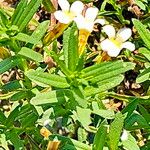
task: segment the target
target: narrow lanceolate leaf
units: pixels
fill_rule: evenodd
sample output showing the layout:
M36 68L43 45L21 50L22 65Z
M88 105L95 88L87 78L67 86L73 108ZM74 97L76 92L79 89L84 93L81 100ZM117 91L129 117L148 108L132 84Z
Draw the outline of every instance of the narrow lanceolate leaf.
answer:
M117 62L103 63L102 63L91 67L87 67L89 68L82 70L85 71L85 75L82 76L88 79L85 80L91 81L90 82L95 84L95 83L106 80L107 79L109 79L116 76L116 77L122 73L123 73L134 68L135 65L132 63L128 62L116 61ZM93 67L93 70L91 70L92 67ZM91 71L88 71L89 70Z
M122 113L117 113L115 118L113 122L111 123L110 127L109 136L108 134L109 140L108 144L110 149L111 150L118 150L118 145L120 137L123 127L124 121L124 117L125 119L124 115L120 114Z
M39 25L32 34L31 36L32 37L30 38L35 40L35 44L37 44L42 38L46 32L48 28L49 24L49 19L48 21L44 21L41 23Z
M88 96L89 96L103 92L112 88L118 85L123 81L124 77L123 75L119 75L115 77L111 77L102 81L98 82L97 87L89 87L85 88L85 95Z
M69 87L69 85L65 77L62 77L58 75L48 74L50 73L45 73L33 70L30 70L25 73L28 78L34 82L36 82L38 85L38 83L41 84L39 83L44 84L50 86L61 88L65 88Z
M64 57L66 65L67 66L69 70L74 71L76 67L78 60L78 33L77 28L74 24L73 26L69 28L64 32L63 39L63 45Z
M3 124L5 122L6 118L3 112L0 110L0 123Z
M122 111L123 114L127 113L126 119L132 114L134 110L136 110L138 104L138 100L136 98L135 100L128 104Z
M4 59L4 60L0 62L0 74L1 74L10 69L18 65L19 61L19 58L15 57L9 57L11 58Z
M136 82L139 83L146 81L146 80L150 80L150 67L145 69L144 70L138 77L137 76Z
M28 1L26 0L21 0L19 4L17 6L17 8L16 8L12 17L12 24L16 25L16 24L18 21L24 10L27 5Z
M139 34L143 41L150 50L150 31L147 29L146 28L140 21L136 19L132 19L133 23Z
M139 49L139 53L143 54L150 62L150 49L148 49L144 47L143 47Z
M99 75L109 73L112 71L116 71L116 75L118 72L118 74L122 73L126 71L134 68L135 64L131 63L131 62L115 61L113 62L102 62L102 63L91 66L84 69L83 69L82 73L83 78L87 78L90 79L94 77L97 77ZM118 69L122 69L121 68L125 70L123 71L124 70L118 71Z
M105 142L105 141L107 134L107 127L103 124L105 123L102 123L99 128L94 138L93 149L94 150L103 150Z
M40 5L42 1L43 0L31 0L28 5L25 6L23 11L21 15L18 19L15 24L15 26L16 24L19 28L21 32L26 26L32 18L35 13Z
M144 117L136 112L134 112L130 117L125 120L125 129L130 130L140 129L144 128L148 128L149 130L150 127L148 123Z
M35 97L30 100L32 101L30 101L32 105L39 105L50 104L59 103L59 105L64 103L71 98L73 98L72 92L69 90L55 90L53 91L41 93L38 93Z
M34 50L24 47L22 47L18 54L24 56L37 62L42 62L43 60L43 56L39 53L34 51Z
M24 33L18 33L14 38L20 41L27 42L25 43L37 44L42 38L46 32L49 24L49 21L45 21L40 24L39 25L32 34L31 36L28 35Z

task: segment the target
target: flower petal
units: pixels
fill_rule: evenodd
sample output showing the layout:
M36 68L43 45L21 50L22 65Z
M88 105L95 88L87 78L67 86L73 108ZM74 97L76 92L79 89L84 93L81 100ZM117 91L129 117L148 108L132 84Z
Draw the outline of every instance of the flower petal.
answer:
M98 13L98 9L96 8L91 7L87 9L85 15L85 17L86 19L92 21L93 23L96 18Z
M101 42L101 46L102 50L103 50L107 52L109 56L113 57L117 57L119 54L121 50L121 48L117 47L111 40L107 39L105 39L105 40Z
M102 25L104 25L106 23L105 19L97 19L93 22L95 23L93 24L98 23Z
M82 15L78 15L74 20L76 23L79 30L83 29L89 31L87 32L92 32L94 24L95 23L87 20L86 21L86 17L85 19Z
M76 22L78 29L83 29L85 24L84 25L85 19L82 15L78 15L78 16L74 18L75 23Z
M58 12L57 10L54 14L55 18L61 23L68 24L72 21L65 13L60 10Z
M103 31L108 35L109 39L111 38L115 38L115 28L111 25L106 25L103 27Z
M124 141L128 140L128 133L124 128L122 135L121 136L121 140Z
M76 15L77 15L81 14L84 8L84 6L82 2L80 1L75 1L71 6L70 11L74 13Z
M133 43L129 42L126 42L122 44L122 48L125 48L131 50L129 51L134 51L135 49L135 45Z
M124 42L130 38L132 34L132 32L130 28L124 28L120 29L117 33L116 38L122 41L123 42Z
M65 11L69 11L70 7L70 5L68 1L66 0L58 0L58 3L62 10Z

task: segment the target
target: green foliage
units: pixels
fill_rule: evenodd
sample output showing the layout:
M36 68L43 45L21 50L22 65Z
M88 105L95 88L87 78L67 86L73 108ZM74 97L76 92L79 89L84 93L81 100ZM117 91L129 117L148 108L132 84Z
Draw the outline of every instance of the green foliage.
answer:
M133 4L128 3L125 1L105 0L92 2L92 0L81 0L84 4L93 3L94 7L100 8L97 18L106 18L106 24L111 24L118 30L123 26L127 26L133 29L136 29L129 40L132 40L136 47L136 51L132 52L122 50L119 56L111 58L101 48L100 44L107 37L103 31L103 27L95 25L95 29L90 35L86 44L85 50L82 56L79 56L78 48L81 43L79 39L79 30L76 24L71 21L68 25L60 24L53 19L53 14L56 10L53 3L48 0L22 0L15 6L11 7L0 4L0 101L0 149L13 149L18 150L33 149L41 150L48 149L73 150L122 150L127 149L129 150L150 149L149 143L150 135L150 114L149 110L150 106L150 41L149 6L149 1L145 0L135 0ZM44 45L44 39L48 33L54 37L50 37L54 40L50 45ZM136 14L134 8L139 8L141 16ZM69 0L70 4L75 1ZM139 17L139 20L134 18ZM84 35L82 39L84 42ZM121 43L114 43L120 45Z

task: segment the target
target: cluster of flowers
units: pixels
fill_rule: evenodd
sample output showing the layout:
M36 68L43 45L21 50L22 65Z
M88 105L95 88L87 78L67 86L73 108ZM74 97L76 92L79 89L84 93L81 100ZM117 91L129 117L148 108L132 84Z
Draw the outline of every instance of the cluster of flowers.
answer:
M111 25L106 25L106 21L103 19L96 19L99 10L95 7L88 7L84 15L82 15L83 10L84 8L84 4L80 1L76 1L70 6L69 2L66 0L58 0L58 3L61 9L61 10L56 11L54 14L55 18L61 23L64 24L68 24L72 22L73 21L75 21L80 32L81 30L90 34L92 32L95 23L100 23L103 27L103 31L107 34L108 38L102 41L101 44L101 48L102 50L107 52L109 56L114 57L118 56L120 52L123 48L126 48L130 50L130 51L134 51L135 49L135 45L127 40L131 37L132 32L130 28L125 28L127 27L120 29L116 34L115 28Z

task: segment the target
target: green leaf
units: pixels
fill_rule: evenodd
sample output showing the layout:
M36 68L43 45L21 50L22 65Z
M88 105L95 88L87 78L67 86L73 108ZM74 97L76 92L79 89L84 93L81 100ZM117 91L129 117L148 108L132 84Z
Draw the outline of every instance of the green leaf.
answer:
M144 70L141 74L140 72L140 75L137 77L136 82L138 83L145 82L143 81L150 80L150 67L145 69Z
M16 93L10 98L10 101L17 101L25 99L27 99L32 95L31 92L25 91L20 91Z
M144 96L138 97L126 95L117 94L113 92L108 92L110 93L107 93L109 97L112 97L119 100L127 102L131 102L135 100L136 99L137 99L139 104L149 105L150 103L150 96Z
M30 127L34 127L35 125L36 120L37 122L38 117L39 117L37 112L35 108L33 108L35 107L29 104L26 104L28 105L24 105L23 108L22 106L19 112L17 117L15 118L21 122L23 128Z
M134 110L136 110L138 104L138 100L136 99L134 100L125 107L122 111L123 114L127 113L126 119L132 114Z
M109 119L113 119L115 115L113 110L106 110L102 109L96 110L95 109L91 112L98 115L104 118Z
M92 83L95 83L106 80L107 79L109 79L116 76L116 77L122 73L123 73L134 68L135 64L128 62L117 61L117 62L106 63L102 63L97 65L91 66L93 67L87 67L89 68L82 70L86 73L85 74L83 77L89 78L87 80ZM92 71L87 71L87 70L91 70ZM90 69L93 68L93 70Z
M23 12L22 10L20 11L22 11L21 14L18 18L18 19L15 24L16 25L18 26L20 31L22 31L26 26L32 18L35 13L40 5L42 1L43 0L32 0L27 4L29 5L24 6Z
M90 131L89 125L92 123L91 118L91 110L89 109L84 109L80 107L77 107L77 116L79 121L82 125L87 131Z
M12 24L15 24L13 25L17 24L18 21L24 10L27 5L28 1L26 0L21 0L19 4L18 4L16 9L15 10L13 15L11 19L12 19L11 22L12 20Z
M150 128L150 127L144 117L137 113L133 113L132 115L125 120L125 129L130 130L140 129L145 128Z
M40 53L36 52L33 50L26 47L22 47L18 54L24 56L37 62L42 62L43 61L43 57Z
M69 70L74 71L75 71L78 60L78 56L79 58L78 53L78 31L76 26L74 24L73 26L69 28L64 32L63 37L63 44L64 58L66 65L67 66Z
M16 130L14 129L11 130L8 130L6 133L7 140L10 140L15 148L15 150L25 150L23 143L23 140L22 142L17 134Z
M75 99L75 100L78 104L80 107L86 108L87 106L87 101L85 97L84 93L82 89L83 88L79 86L77 87L73 87L72 89L73 95Z
M9 57L11 58L4 59L4 60L0 62L0 74L1 74L10 69L18 65L19 61L20 58L14 57Z
M0 26L2 26L5 30L6 25L7 27L8 22L8 18L6 14L3 9L0 8ZM1 28L1 30L2 30L2 29Z
M150 122L150 114L146 108L143 107L145 106L139 105L139 110L142 115L149 124Z
M19 110L19 106L18 106L13 110L12 110L7 119L5 123L5 124L7 127L8 128L14 125L14 122L17 116L18 116Z
M119 76L109 78L102 81L98 82L98 87L86 87L85 90L85 94L87 97L93 95L100 93L101 93L114 87L118 85L123 81L124 77L123 75L117 75Z
M6 120L6 118L3 112L0 110L0 123L3 124Z
M5 134L0 134L0 144L2 148L3 146L3 149L1 150L9 150L8 145Z
M31 38L32 37L24 33L18 33L17 35L13 37L14 39L28 43L35 44L36 44L36 40Z
M66 102L71 98L73 98L72 92L69 90L53 90L53 91L41 93L38 93L35 97L31 99L30 103L33 105L38 105L51 104L58 103L59 105L64 103Z
M19 81L20 80L14 80L12 81L11 81L8 83L2 86L1 89L2 90L6 92L14 91L22 87Z
M112 150L118 150L118 145L120 137L120 135L122 131L124 122L124 117L125 119L124 115L120 114L122 113L117 113L113 122L111 123L110 127L109 136L108 134L109 138L109 142L108 140L109 148Z
M138 147L136 139L129 133L128 132L128 136L127 140L123 140L122 143L124 148L128 150L140 150L140 148Z
M38 71L32 70L30 70L25 73L25 74L28 78L34 82L38 83L36 84L40 83L50 86L52 86L60 88L68 88L70 86L67 81L65 77L61 77L61 76L48 73L44 72L41 72L37 70Z
M38 26L34 31L31 36L31 39L34 39L35 43L33 44L37 44L42 38L45 34L48 28L49 24L49 19L48 21L44 21L38 25Z
M107 127L103 124L105 123L101 123L101 125L100 125L96 134L94 138L93 146L92 150L103 150L105 142L107 135Z
M146 29L146 28L140 21L136 19L132 19L133 23L139 34L145 44L146 44L147 48L149 48L150 50L150 31Z
M58 134L54 134L50 136L49 139L52 140L57 139L66 145L65 149L62 150L68 150L66 148L70 147L69 148L69 150L91 150L93 149L88 145L76 140L74 140L74 139L63 136L57 135ZM71 146L71 149L70 148Z
M144 47L140 48L139 49L139 53L143 54L150 62L150 50Z
M135 0L135 2L142 10L146 10L146 5L145 7L144 3L139 0Z

